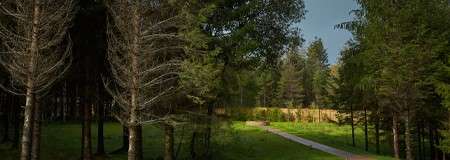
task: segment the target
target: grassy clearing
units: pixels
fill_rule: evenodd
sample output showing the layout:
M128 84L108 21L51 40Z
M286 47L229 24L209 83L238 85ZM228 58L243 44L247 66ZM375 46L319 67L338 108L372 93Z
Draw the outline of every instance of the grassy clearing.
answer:
M364 131L360 128L356 128L355 133L356 147L352 147L351 132L351 126L347 125L338 126L337 124L327 123L305 123L283 122L275 122L271 123L271 127L277 128L283 131L293 134L327 145L350 152L359 154L368 155L376 159L383 160L389 160L393 159L390 155L392 156L390 146L386 143L381 143L380 148L382 155L375 155L375 142L370 141L369 148L369 152L364 152ZM370 139L374 139L372 136Z
M215 159L232 160L303 160L336 160L340 158L310 148L305 146L288 141L254 127L247 126L242 123L238 122L231 125L220 127L219 131L214 132L214 149ZM80 144L81 128L79 124L50 124L44 126L43 130L41 155L43 160L79 160L80 156ZM157 127L149 125L144 127L144 159L161 159L163 154L162 143L162 131ZM105 147L107 152L111 152L121 146L121 126L116 123L107 123L105 126ZM189 148L190 132L186 129L190 127L185 127L186 134L180 135L182 128L177 128L178 134L175 143L177 144L181 143L179 159L189 159ZM17 159L18 150L10 150L8 145L0 145L0 156L2 160L13 160ZM96 158L98 159L119 160L126 159L126 154L117 154L113 155L109 155L105 158ZM96 149L96 125L92 127L93 148L94 153Z

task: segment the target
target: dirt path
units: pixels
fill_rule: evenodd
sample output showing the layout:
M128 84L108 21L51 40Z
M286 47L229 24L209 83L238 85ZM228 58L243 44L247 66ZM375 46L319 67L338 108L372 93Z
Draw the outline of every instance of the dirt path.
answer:
M352 153L334 148L329 146L325 145L306 139L287 133L267 126L257 125L253 125L261 128L267 131L287 139L296 142L310 147L321 151L329 153L336 156L344 158L347 160L372 160L372 158L366 156L360 155L356 155Z

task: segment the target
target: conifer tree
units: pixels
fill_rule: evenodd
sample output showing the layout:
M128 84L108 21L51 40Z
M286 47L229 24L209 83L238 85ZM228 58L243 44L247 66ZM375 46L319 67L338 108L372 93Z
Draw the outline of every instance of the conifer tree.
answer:
M282 63L280 74L280 79L278 83L278 98L282 103L283 106L298 106L303 104L304 97L303 84L303 74L305 63L304 58L298 51L294 50L289 52L285 58Z
M39 143L39 122L34 121L39 121L40 111L37 100L48 92L50 87L61 77L69 67L71 50L71 42L66 33L74 14L74 2L71 0L50 1L44 0L35 0L31 2L26 0L17 0L13 1L4 1L0 2L0 13L8 18L13 19L11 24L0 22L0 37L3 46L6 50L0 55L0 63L9 73L11 77L10 87L1 87L9 92L26 96L26 101L24 115L24 121L22 135L20 160L34 159L38 159Z
M312 42L308 48L306 64L304 81L306 97L305 100L305 104L309 104L313 103L319 106L324 104L327 100L328 94L327 87L330 79L329 74L329 66L326 51L324 47L321 39L317 39Z
M149 1L145 0L131 1L120 0L118 1L113 1L108 4L111 16L108 28L108 58L115 83L107 86L108 90L117 104L116 118L129 129L129 140L128 159L133 160L142 159L142 124L148 122L157 122L162 121L168 117L158 114L158 107L169 107L156 105L166 96L174 94L184 54L184 40L183 36L180 32L186 19L181 6L175 4L178 3L184 4L183 1L172 2L160 1Z

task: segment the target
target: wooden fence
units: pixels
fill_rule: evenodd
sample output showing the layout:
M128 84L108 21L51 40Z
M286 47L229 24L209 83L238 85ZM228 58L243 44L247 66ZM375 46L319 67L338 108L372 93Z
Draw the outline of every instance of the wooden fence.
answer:
M337 111L330 109L308 108L267 108L257 107L253 108L243 107L231 107L227 108L218 108L214 110L217 115L227 116L232 118L235 120L256 120L279 121L286 121L307 122L338 122L337 115Z

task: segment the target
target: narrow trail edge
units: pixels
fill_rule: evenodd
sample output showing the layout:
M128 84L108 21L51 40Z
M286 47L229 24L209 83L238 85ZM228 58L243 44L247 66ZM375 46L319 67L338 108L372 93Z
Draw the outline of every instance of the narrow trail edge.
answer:
M321 151L349 160L370 160L374 159L367 156L354 154L350 152L345 151L338 149L325 145L306 139L299 137L295 135L284 132L277 129L266 126L258 125L250 125L253 126L258 127L273 134L277 135L294 142L302 144Z

